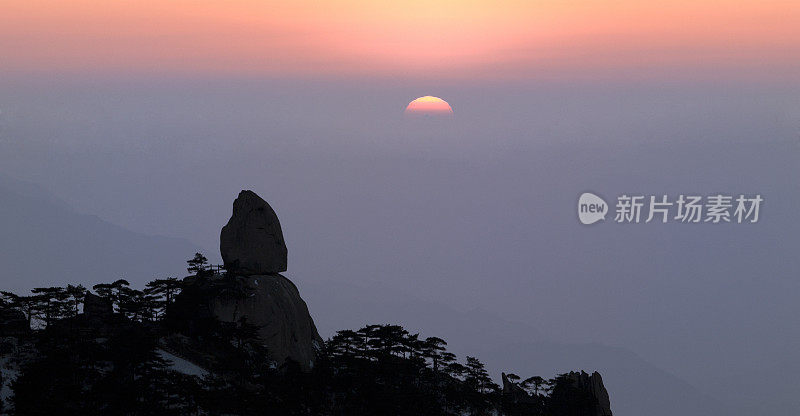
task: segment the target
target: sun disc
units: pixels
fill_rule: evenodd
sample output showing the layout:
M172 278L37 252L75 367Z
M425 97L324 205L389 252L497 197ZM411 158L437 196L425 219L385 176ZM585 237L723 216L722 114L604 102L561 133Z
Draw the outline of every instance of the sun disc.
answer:
M454 113L450 105L444 100L438 97L432 96L423 96L411 101L407 106L405 110L405 115L450 115Z

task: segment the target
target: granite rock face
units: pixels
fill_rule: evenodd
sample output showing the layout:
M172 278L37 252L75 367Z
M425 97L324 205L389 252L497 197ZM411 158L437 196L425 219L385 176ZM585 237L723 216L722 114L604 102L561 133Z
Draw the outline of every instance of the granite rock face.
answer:
M536 403L537 401L526 391L516 383L512 382L507 376L506 373L501 373L502 385L502 394L508 398L513 403Z
M244 317L248 324L257 326L260 340L267 348L271 359L281 366L287 358L296 361L305 369L311 368L323 344L305 303L299 294L297 287L289 280L278 273L287 270L287 251L278 217L269 204L252 191L243 190L233 204L233 213L229 221L222 229L220 239L220 249L227 273L226 279L235 289L217 293L209 301L210 312L221 321L237 322Z
M287 249L277 215L269 204L252 191L242 190L233 204L233 213L227 224L222 228L220 239L220 250L225 267L229 272L239 275L266 275L287 271Z
M288 358L298 362L306 371L312 367L317 355L323 344L307 308L296 287L290 280L279 274L265 275L237 276L236 279L243 290L243 295L233 296L220 295L214 298L211 304L212 313L220 320L226 322L236 322L244 316L247 323L259 327L258 333L261 341L267 348L270 358L279 366Z
M573 387L589 394L597 400L597 404L594 413L586 416L612 416L609 394L604 386L601 375L596 371L590 375L583 371L579 372L571 372L566 376L572 383Z
M591 376L582 370L581 372L571 372L558 377L558 381L550 395L549 414L558 415L604 416L613 416L610 406L609 394L605 388L600 373L594 372ZM517 383L510 380L506 374L502 372L502 394L506 402L514 405L539 404L540 399L530 394Z

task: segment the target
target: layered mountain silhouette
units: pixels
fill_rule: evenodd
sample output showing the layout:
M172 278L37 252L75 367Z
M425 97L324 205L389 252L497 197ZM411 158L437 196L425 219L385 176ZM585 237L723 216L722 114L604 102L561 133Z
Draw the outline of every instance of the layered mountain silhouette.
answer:
M0 291L0 391L0 414L158 414L272 414L350 416L383 414L444 416L492 414L506 416L613 416L609 396L599 372L570 371L551 377L502 375L502 387L493 380L481 359L466 354L462 359L448 350L446 341L436 336L423 337L396 324L368 324L358 329L339 330L327 341L323 341L295 284L277 272L286 271L287 250L277 216L268 203L250 191L242 191L234 203L233 214L221 234L220 247L225 267L212 266L200 252L187 261L189 277L150 280L143 289L132 288L126 279L93 285L91 290L79 285L36 287L29 294Z
M136 233L93 216L77 212L65 203L38 186L0 175L0 244L0 262L9 285L5 290L22 290L37 286L108 281L114 278L124 278L132 282L144 282L149 279L184 273L181 261L200 249L187 240Z
M551 375L576 369L599 370L612 393L615 414L623 416L645 414L654 416L679 414L685 416L726 414L724 407L673 375L650 364L632 352L597 344L565 344L546 339L532 326L503 320L484 310L460 312L436 303L416 299L392 288L379 287L365 288L341 282L304 276L294 280L301 285L324 338L331 335L334 329L357 326L370 322L397 322L412 330L445 337L455 353L473 353L482 356L494 376L510 369L531 374ZM0 177L0 224L7 232L0 234L0 257L13 285L3 289L20 290L32 287L108 281L120 276L136 283L182 270L181 261L198 248L184 240L135 233L92 216L76 212L66 204L34 185ZM258 286L258 278L285 279L275 272L286 268L284 258L276 268L239 270L250 288ZM236 321L244 304L218 302L221 316L230 321ZM306 340L317 340L316 330ZM225 260L235 270L238 263ZM282 283L274 287L289 287Z

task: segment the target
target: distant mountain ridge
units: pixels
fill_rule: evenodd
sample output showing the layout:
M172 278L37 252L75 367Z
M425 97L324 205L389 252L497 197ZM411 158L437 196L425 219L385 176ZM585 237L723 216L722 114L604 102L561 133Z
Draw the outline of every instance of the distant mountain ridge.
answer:
M570 371L575 368L601 372L606 386L612 393L614 414L620 416L726 416L732 414L721 402L709 396L680 378L648 362L630 350L594 343L564 343L549 339L534 327L524 323L505 320L484 309L474 309L462 312L436 302L415 298L395 288L376 284L366 287L318 279L300 279L295 276L324 339L337 327L355 327L363 324L367 315L375 322L388 322L397 323L424 336L434 333L448 340L448 347L457 354L475 354L483 358L491 375L498 379L502 371L518 371L523 378L533 374L548 376Z
M132 282L144 282L157 276L185 273L183 260L201 249L189 241L176 238L140 234L105 221L95 216L78 213L67 204L35 184L26 183L0 174L0 245L0 261L5 288L21 292L36 286L64 284L68 282L90 284L122 277Z

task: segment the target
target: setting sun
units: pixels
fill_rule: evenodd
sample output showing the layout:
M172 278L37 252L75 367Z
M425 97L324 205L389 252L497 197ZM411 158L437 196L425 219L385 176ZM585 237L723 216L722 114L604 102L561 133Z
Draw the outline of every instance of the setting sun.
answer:
M450 105L444 100L438 97L430 96L423 96L411 101L407 106L405 110L405 114L410 115L450 115L454 113Z

